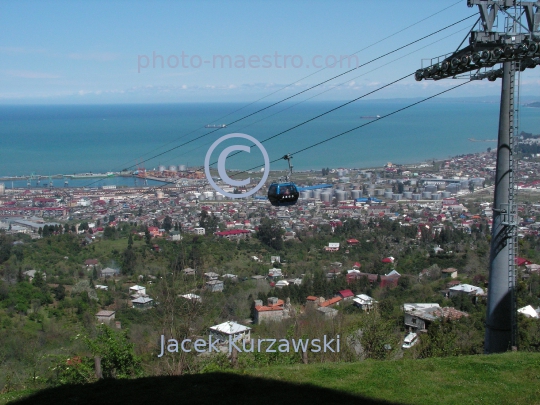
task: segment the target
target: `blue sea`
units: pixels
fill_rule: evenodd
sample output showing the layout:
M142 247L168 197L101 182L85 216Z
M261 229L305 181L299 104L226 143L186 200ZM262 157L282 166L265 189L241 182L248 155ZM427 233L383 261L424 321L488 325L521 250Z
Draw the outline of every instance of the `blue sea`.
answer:
M482 151L496 146L496 142L471 142L468 138L493 140L497 138L499 104L483 102L440 100L426 102L371 124L363 116L382 116L414 102L414 100L379 100L357 102L269 140L264 140L337 106L339 102L307 102L297 105L284 103L237 122L233 122L265 106L261 104L207 103L133 105L102 105L0 106L0 176L9 176L37 174L47 175L133 170L140 166L150 169L163 165L203 166L205 156L211 144L221 136L232 133L246 133L262 142L272 161L288 153L293 153L358 126L368 124L361 128L302 152L294 154L293 163L296 170L345 167L360 168L379 166L388 163L411 163ZM226 160L228 169L252 169L262 163L262 154L254 147L251 153L241 153ZM520 130L540 134L540 108L521 108ZM226 145L250 142L226 142L218 146L210 158L214 162ZM277 161L270 166L272 170L286 169L286 161ZM206 124L229 124L225 129L205 128ZM119 185L134 180L118 179ZM114 181L104 180L102 184L114 184ZM60 187L64 180L56 180Z

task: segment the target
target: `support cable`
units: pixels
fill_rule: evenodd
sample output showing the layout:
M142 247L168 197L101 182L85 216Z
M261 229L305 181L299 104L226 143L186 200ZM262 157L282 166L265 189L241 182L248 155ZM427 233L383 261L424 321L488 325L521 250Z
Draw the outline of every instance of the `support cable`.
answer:
M224 119L250 106L259 102L304 80L318 73L329 68L325 66L318 70L278 89L233 111L210 122L213 123L220 122ZM367 46L353 53L348 56L356 55L397 35L437 15L462 2L459 0L458 1L414 23ZM204 126L198 128L183 135L178 138L150 151L142 155L144 156L154 152L183 138L205 128ZM130 164L127 162L122 165ZM128 166L129 168L134 166Z
M225 125L227 126L232 125L261 112L280 104L297 96L338 78L367 65L412 45L465 21L475 16L476 15L471 15L462 19L415 40L370 60L356 67L339 74L292 95L273 103L254 112L246 115ZM222 128L218 128L214 130L185 142L155 155L144 160L138 163L142 164L179 148L220 130ZM136 165L132 165L127 168L131 168ZM89 185L96 183L95 181Z

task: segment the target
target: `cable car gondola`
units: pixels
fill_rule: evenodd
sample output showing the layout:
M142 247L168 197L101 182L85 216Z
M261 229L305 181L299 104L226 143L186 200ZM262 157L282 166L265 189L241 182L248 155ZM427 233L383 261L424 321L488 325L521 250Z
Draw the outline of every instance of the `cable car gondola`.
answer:
M273 206L288 206L296 204L299 197L299 192L297 187L294 183L290 181L293 166L291 166L290 161L292 157L289 153L282 158L288 161L289 172L285 179L284 183L280 177L279 183L272 183L268 190L268 198L270 202Z

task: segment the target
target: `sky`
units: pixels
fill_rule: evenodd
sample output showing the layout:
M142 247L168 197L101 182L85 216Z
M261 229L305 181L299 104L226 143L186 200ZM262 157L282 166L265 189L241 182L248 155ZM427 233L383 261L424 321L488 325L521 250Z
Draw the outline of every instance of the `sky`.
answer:
M340 74L471 15L475 17L319 86L304 96L320 100L342 100L351 99L413 72L422 65L422 60L454 51L476 21L477 9L466 7L466 0L388 0L384 2L363 0L317 1L210 1L135 1L82 1L0 1L0 104L84 104L254 101L264 97L269 101L283 98ZM427 96L457 84L455 80L416 82L410 77L373 95L374 98L402 98ZM498 96L501 82L478 81L446 94L450 97L467 97ZM521 77L523 96L540 94L540 69L528 70Z

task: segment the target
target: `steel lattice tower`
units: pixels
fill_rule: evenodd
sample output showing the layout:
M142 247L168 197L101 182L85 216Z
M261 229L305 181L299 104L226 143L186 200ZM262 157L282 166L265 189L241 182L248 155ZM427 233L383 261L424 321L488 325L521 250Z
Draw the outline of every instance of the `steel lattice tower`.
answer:
M493 214L492 236L490 254L488 296L484 352L489 353L504 352L517 345L516 271L517 223L517 205L515 201L515 191L514 172L516 163L514 157L515 147L514 132L517 124L516 107L514 102L516 72L535 67L540 64L540 1L490 0L467 0L468 7L479 6L479 30L470 30L469 45L455 52L431 60L429 66L418 70L415 75L416 80L438 80L449 77L460 78L467 74L470 80L480 80L486 78L491 81L502 78ZM494 29L499 15L505 16L504 31L495 33ZM502 63L501 68L486 70Z

